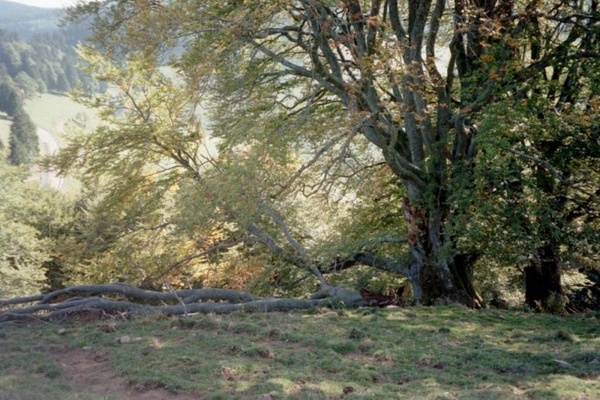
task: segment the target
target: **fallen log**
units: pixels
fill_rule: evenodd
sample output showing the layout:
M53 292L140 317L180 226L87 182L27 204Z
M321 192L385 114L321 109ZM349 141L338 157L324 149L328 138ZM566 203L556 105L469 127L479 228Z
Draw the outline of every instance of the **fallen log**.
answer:
M84 314L107 315L119 314L126 318L137 315L154 312L170 315L181 315L197 313L209 313L224 314L238 311L253 312L289 311L321 307L331 307L337 305L353 306L366 305L360 293L338 288L328 287L327 291L319 291L317 295L307 299L281 298L262 298L242 291L208 288L179 290L166 292L147 290L124 284L111 284L109 285L84 285L70 287L39 295L0 300L0 309L6 309L0 312L0 323L15 321L40 320L44 321L62 319Z

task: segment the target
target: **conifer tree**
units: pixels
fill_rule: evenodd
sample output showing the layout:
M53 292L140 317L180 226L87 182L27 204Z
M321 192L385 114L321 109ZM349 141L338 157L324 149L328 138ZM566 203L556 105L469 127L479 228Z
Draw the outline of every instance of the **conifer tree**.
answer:
M4 112L10 116L13 116L18 110L22 108L22 104L17 92L14 87L7 81L0 83L0 111Z
M35 161L39 154L39 143L36 131L36 128L28 114L24 110L20 109L14 115L13 123L10 130L9 145L10 149L9 162L13 165L31 164Z

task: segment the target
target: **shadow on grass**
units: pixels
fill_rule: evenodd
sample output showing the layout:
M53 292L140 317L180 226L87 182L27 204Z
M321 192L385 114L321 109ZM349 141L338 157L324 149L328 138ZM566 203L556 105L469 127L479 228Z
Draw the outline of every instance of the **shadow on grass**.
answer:
M11 337L13 346L26 348L34 343L36 347L59 340L67 341L73 349L89 345L104 352L118 375L127 376L133 386L151 382L175 392L197 392L209 399L285 398L290 399L338 399L453 398L501 399L539 398L552 399L600 398L600 331L596 316L559 317L492 310L475 311L459 307L415 308L404 309L315 310L309 313L237 314L227 316L199 315L186 318L120 321L111 333L105 333L99 323L68 327L68 333L60 339L47 330L14 329L0 338L0 346ZM124 335L131 337L131 342L120 345L115 340ZM21 334L19 342L13 339Z

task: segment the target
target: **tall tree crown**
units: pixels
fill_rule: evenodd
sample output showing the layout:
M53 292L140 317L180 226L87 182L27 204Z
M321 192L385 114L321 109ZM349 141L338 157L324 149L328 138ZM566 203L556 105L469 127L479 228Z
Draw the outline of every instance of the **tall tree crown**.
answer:
M546 118L545 114L584 115L591 121L581 125L581 134L593 134L598 108L598 5L596 1L554 3L509 1L348 0L336 2L312 0L252 2L240 1L113 1L84 3L72 10L73 19L93 15L96 45L115 66L126 64L148 72L165 63L176 69L191 100L206 107L212 136L218 140L219 166L206 172L196 153L182 150L176 141L188 138L186 131L171 127L164 131L170 141L155 140L156 124L164 120L127 94L140 87L124 80L121 87L133 106L131 131L125 128L114 141L130 139L146 152L148 142L138 141L140 134L163 155L186 171L198 190L223 217L240 221L243 231L289 261L309 269L321 268L310 252L310 240L299 239L303 234L288 227L291 206L298 197L323 193L351 209L353 198L360 206L376 200L359 194L385 180L384 193L401 192L392 208L399 221L394 233L406 233L403 243L412 260L409 264L394 262L399 256L379 246L377 262L363 257L359 261L405 274L416 292L426 287L422 297L425 302L462 293L477 301L472 284L472 264L485 247L466 239L469 218L480 211L478 192L494 168L484 168L508 157L520 182L517 191L530 200L532 191L557 196L552 190L543 190L542 177L577 194L588 191L590 183L575 185L546 142L558 139L552 128L567 128L558 119ZM211 180L228 185L238 200L231 201L204 190ZM515 110L514 118L494 126L494 114L501 110ZM115 156L97 151L99 160ZM457 254L461 248L473 254ZM588 171L599 172L584 162ZM598 198L592 193L584 202ZM502 181L510 171L502 171Z

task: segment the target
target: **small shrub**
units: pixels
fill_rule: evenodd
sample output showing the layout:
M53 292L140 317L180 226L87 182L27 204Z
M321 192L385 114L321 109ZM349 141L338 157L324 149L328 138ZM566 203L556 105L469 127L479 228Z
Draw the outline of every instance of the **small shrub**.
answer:
M217 330L217 329L221 328L221 323L218 321L213 320L211 317L205 317L195 320L194 326L196 329L209 330Z
M348 341L344 341L342 342L338 342L331 345L331 347L336 353L341 354L345 354L356 353L358 350L358 345L353 342Z
M263 347L259 347L256 351L256 355L261 358L266 359L275 359L275 354L271 348Z
M176 319L171 322L171 328L187 329L191 329L195 328L196 322L195 320L186 317L183 317Z
M379 362L392 362L394 359L393 355L391 354L389 350L378 350L374 352L374 354L375 360Z
M269 330L267 334L268 337L274 339L280 339L282 336L282 331L276 328L273 328Z
M554 338L555 340L568 342L572 343L576 342L576 336L567 330L561 329L555 333Z
M366 334L362 331L356 328L352 328L349 333L348 336L349 339L355 340L359 340L365 338Z
M363 343L359 345L358 349L360 352L360 353L369 355L373 353L374 349L373 345L369 344Z
M248 357L266 359L274 359L275 355L272 349L267 347L259 346L257 347L253 347L243 350L243 354Z
M567 298L561 294L555 293L551 293L547 300L544 303L541 308L543 312L559 315L566 315Z
M237 355L241 353L243 349L239 346L236 343L228 348L228 353L231 354Z

